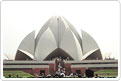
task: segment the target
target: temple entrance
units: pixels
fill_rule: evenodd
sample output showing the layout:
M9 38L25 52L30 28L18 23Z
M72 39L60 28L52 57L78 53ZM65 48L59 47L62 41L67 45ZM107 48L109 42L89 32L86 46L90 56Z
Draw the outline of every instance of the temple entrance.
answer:
M45 75L45 70L40 70L40 75L44 75L43 74Z
M77 75L78 74L81 74L81 71L80 70L76 70Z
M56 60L54 59L58 57L59 59L61 56L61 59L65 59L64 60L68 58L68 60L74 60L69 54L60 48L58 48L56 49L45 58L44 60Z

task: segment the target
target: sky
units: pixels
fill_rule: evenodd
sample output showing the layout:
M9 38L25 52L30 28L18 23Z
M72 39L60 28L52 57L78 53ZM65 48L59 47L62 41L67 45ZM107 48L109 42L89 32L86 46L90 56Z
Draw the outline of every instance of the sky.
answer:
M119 2L117 1L3 1L1 7L2 5L2 19L1 23L2 29L2 40L3 46L2 44L3 49L2 53L4 58L5 55L10 58L9 59L13 60L15 57L16 52L19 45L24 37L32 31L35 30L37 35L38 32L44 24L50 17L55 16L61 16L65 17L68 21L70 21L80 34L81 34L81 29L85 31L91 35L95 40L100 48L101 52L102 52L103 58L108 57L113 57L117 59L119 58L119 52L120 48L119 47L120 42L119 36L120 36L119 17L120 19L119 12Z

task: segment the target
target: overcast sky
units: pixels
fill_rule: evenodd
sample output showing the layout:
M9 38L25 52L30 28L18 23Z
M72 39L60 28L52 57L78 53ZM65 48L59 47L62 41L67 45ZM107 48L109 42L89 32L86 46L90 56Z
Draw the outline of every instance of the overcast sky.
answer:
M5 1L3 2L2 3L2 26L3 46L3 54L6 54L10 59L14 59L15 55L15 54L20 43L25 36L31 32L31 31L36 30L36 35L38 32L47 20L52 16L62 16L72 23L79 33L82 31L80 31L81 29L83 30L90 34L96 41L100 48L104 58L109 56L114 57L117 59L118 58L119 50L119 7L119 3L116 1L68 1L34 1L15 1Z

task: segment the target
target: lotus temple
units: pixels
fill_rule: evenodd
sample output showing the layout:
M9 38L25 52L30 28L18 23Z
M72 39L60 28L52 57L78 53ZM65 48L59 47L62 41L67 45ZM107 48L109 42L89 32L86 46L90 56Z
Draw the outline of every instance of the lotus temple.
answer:
M117 61L118 60L103 60L103 54L102 54L100 49L94 38L87 33L86 31L82 30L80 31L81 35L78 32L75 28L68 20L63 17L59 16L60 17L54 16L53 16L45 23L38 33L36 37L35 36L35 31L30 32L21 42L17 50L16 51L16 55L14 60L4 60L3 63L4 64L3 67L4 70L21 70L29 73L33 75L37 74L38 73L43 73L46 75L50 74L54 74L56 72L61 69L60 67L59 70L56 62L56 60L60 59L64 61L64 65L60 64L65 70L65 72L68 76L71 73L80 73L84 74L86 68L89 67L95 70L103 68L118 68Z

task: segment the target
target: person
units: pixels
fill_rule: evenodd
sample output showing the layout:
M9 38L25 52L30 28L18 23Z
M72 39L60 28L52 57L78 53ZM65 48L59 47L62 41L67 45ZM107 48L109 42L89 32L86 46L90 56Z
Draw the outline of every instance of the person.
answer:
M80 74L77 75L79 76L77 77L82 78L82 75Z
M72 72L69 76L69 77L73 77L74 76Z
M62 58L60 61L60 65L61 65L63 69L64 67L64 60Z
M16 75L17 78L20 78L18 77L20 76Z
M45 75L46 74L42 73L42 77L45 77Z
M51 78L51 74L49 74L48 73L47 78Z
M98 74L95 74L95 78L99 78Z
M61 78L62 77L65 77L65 73L60 73Z
M73 73L73 76L74 78L78 76L77 75L76 73Z
M59 70L58 69L59 61L58 56L55 60L55 71Z
M8 76L10 79L11 75L11 74L9 74Z
M35 73L35 75L34 73L35 77L39 77L39 73Z
M67 56L66 61L69 61L69 57L68 58Z
M87 68L85 72L86 76L86 77L90 78L94 77L94 71L89 68Z

